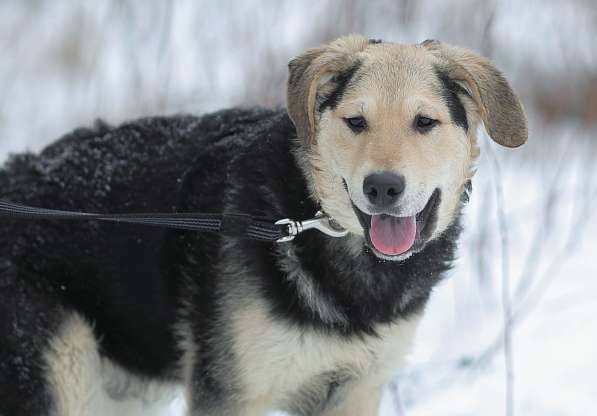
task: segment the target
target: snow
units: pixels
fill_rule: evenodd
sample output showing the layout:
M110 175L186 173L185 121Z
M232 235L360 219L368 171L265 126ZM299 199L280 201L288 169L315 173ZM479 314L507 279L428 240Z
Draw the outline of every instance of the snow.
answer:
M412 42L436 38L486 51L492 56L521 94L531 121L530 142L519 150L504 150L482 137L483 148L470 204L465 215L465 230L456 267L433 294L407 366L396 376L402 410L397 410L395 393L385 395L381 412L384 416L471 415L505 415L505 371L502 343L502 254L496 190L501 185L504 198L512 306L515 317L513 344L515 414L528 416L587 415L596 412L597 334L597 258L597 220L593 209L597 198L597 140L595 128L581 123L582 113L550 125L540 118L534 105L534 93L561 78L576 89L577 78L589 73L597 80L597 50L593 45L597 32L597 8L589 1L489 1L467 0L378 1L374 9L364 2L195 1L126 3L120 1L28 4L15 0L0 3L0 44L4 53L0 65L0 162L10 152L37 150L74 127L91 125L98 116L112 123L144 115L184 112L199 113L239 104L283 105L286 62L301 49L353 30L374 38ZM170 414L181 414L184 404L181 396L171 406ZM489 41L482 35L487 28Z

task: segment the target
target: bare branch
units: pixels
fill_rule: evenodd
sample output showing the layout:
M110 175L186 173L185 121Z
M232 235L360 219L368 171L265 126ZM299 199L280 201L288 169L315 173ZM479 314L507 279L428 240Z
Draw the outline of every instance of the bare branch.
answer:
M503 192L501 167L498 158L492 150L488 149L488 152L491 157L494 171L493 180L496 196L496 207L497 211L501 245L501 263L502 285L503 333L504 361L506 376L506 393L505 398L506 416L514 416L515 385L514 384L514 359L512 345L512 311L510 295L510 267L509 250L508 229L504 206L504 196Z

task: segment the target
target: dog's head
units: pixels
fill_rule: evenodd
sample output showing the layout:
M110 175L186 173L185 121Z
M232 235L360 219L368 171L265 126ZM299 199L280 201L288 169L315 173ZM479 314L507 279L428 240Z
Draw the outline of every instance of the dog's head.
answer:
M500 72L487 60L468 50L429 40L415 46L371 41L359 36L348 36L316 49L311 49L291 61L287 95L288 113L295 126L304 151L304 169L313 195L320 203L324 211L352 233L363 236L376 255L384 259L400 260L419 250L448 227L458 213L461 196L472 175L478 151L475 133L481 120L493 141L508 147L520 147L527 139L527 123L521 104Z

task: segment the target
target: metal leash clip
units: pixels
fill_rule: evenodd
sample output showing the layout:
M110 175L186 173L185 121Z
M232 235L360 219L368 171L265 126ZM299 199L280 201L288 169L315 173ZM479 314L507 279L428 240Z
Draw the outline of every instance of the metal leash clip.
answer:
M274 223L277 225L288 225L287 229L288 235L276 240L276 242L285 242L292 241L298 234L311 229L315 229L331 237L345 237L349 232L341 227L321 211L318 211L315 215L315 217L311 219L300 221L294 220L287 218L279 220Z

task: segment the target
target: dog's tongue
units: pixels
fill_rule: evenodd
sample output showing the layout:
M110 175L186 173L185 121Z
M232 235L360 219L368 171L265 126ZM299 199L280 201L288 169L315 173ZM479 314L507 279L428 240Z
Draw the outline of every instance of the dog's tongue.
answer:
M373 215L371 218L371 225L369 233L371 241L375 248L380 252L387 255L397 255L405 252L410 249L414 242L416 233L416 216L406 217L394 217L383 214L380 215Z

